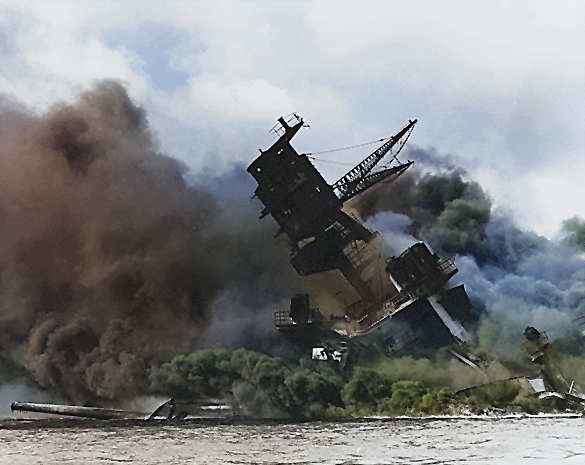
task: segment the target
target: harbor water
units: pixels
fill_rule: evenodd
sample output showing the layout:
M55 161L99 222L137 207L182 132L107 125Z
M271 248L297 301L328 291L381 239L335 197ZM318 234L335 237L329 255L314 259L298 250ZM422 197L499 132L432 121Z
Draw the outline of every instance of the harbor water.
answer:
M585 418L565 416L493 418L488 417L405 419L373 419L345 422L228 424L205 424L197 422L178 425L156 424L117 425L83 421L60 425L29 424L22 428L17 422L0 427L0 464L116 464L123 463L146 464L344 464L516 464L520 463L557 464L585 464Z

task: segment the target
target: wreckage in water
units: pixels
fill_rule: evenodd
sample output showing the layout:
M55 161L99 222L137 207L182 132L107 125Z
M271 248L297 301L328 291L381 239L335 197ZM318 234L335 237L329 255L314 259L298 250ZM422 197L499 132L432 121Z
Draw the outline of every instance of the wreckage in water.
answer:
M300 276L306 276L315 292L293 296L289 310L280 310L275 313L276 328L298 344L308 347L322 342L334 333L347 341L359 337L361 343L370 342L389 354L411 355L421 349L435 349L467 338L467 333L457 320L463 321L469 316L471 305L463 286L448 288L447 282L458 271L452 259L440 259L424 242L416 243L398 256L384 257L382 253L382 241L379 234L366 228L347 208L347 201L381 182L392 182L408 170L414 162L399 163L398 156L418 121L412 120L334 184L328 184L312 163L307 154L300 154L291 146L291 140L305 124L295 113L279 120L273 131L280 138L251 163L247 170L259 183L254 195L263 203L261 218L270 214L279 226L277 236L284 235L290 248L292 265ZM377 165L386 157L392 158L385 168L376 170ZM325 346L321 355L326 359L328 350ZM341 345L336 355L345 350Z
M95 407L55 404L20 402L12 402L11 407L12 412L21 412L63 417L72 417L95 420L114 420L118 421L127 420L152 421L158 420L181 421L185 419L224 418L232 416L234 412L229 405L215 403L199 404L182 401L177 402L172 398L159 405L152 413Z

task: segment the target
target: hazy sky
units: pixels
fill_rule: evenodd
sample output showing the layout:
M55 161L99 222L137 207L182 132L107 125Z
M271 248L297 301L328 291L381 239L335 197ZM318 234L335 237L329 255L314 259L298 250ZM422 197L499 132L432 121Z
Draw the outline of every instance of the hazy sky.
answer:
M298 135L293 143L300 152L313 152L364 142L393 134L412 118L420 120L408 144L451 157L486 188L499 208L512 211L519 224L552 238L564 219L577 215L585 219L585 2L579 1L229 1L0 1L0 91L40 112L59 100L70 100L97 80L111 77L124 83L133 99L146 109L150 123L160 139L162 150L180 159L195 171L210 167L221 173L235 160L248 164L275 139L268 131L279 116L295 111L312 127ZM329 160L356 163L369 153L369 148L323 156ZM333 183L349 167L320 161L317 168Z

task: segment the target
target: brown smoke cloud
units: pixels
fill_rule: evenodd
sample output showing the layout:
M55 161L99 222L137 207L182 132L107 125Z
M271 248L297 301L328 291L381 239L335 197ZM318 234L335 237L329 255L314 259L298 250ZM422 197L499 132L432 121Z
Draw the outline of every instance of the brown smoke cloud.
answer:
M248 303L254 297L239 289L275 296L291 294L294 281L285 249L275 245L269 232L255 230L256 218L243 229L233 224L211 193L187 185L184 180L185 169L178 161L160 153L158 144L150 131L144 111L132 103L122 85L106 80L82 95L72 104L59 104L40 117L6 99L0 101L0 346L13 351L26 346L25 365L43 387L53 387L72 400L128 398L146 377L146 367L201 346L202 335L210 321L210 306L225 290L245 297Z

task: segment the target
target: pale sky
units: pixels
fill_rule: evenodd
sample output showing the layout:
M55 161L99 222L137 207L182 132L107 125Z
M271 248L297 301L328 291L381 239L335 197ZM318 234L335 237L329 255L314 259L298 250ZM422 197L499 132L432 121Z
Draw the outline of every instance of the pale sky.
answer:
M437 151L465 168L487 190L498 208L511 212L520 226L554 238L563 220L576 215L585 218L585 6L584 1L313 1L0 1L0 91L40 112L59 100L71 100L97 80L109 77L123 82L134 101L144 108L164 152L185 162L194 172L211 167L219 173L235 161L248 164L275 139L268 131L279 116L297 112L312 126L297 136L293 142L299 152L315 152L369 141L394 134L411 118L420 120L408 145ZM317 161L318 168L331 183L342 175L349 167ZM370 152L369 148L326 156L332 161L357 163Z

